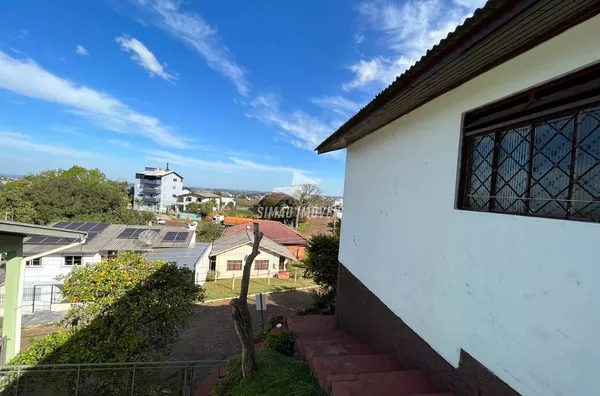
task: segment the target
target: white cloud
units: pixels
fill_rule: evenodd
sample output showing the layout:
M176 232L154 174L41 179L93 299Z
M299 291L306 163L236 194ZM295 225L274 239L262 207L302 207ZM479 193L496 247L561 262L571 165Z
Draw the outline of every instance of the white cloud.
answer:
M41 67L30 59L16 60L0 50L0 89L5 89L27 97L33 98L66 106L69 112L78 115L91 121L104 129L119 133L138 135L152 140L162 146L180 148L188 148L189 139L175 134L171 129L155 117L137 112L111 95L75 83L52 74Z
M349 66L354 75L353 79L343 85L344 89L348 90L373 84L378 87L387 86L412 65L432 47L445 37L467 18L475 8L484 4L486 0L456 0L452 3L446 3L442 0L410 0L403 3L397 4L387 0L372 0L361 3L356 9L364 23L371 29L383 34L383 42L390 55L386 56L378 56L368 59L362 59Z
M109 139L108 142L110 144L116 145L126 149L132 150L136 150L137 148L131 143L127 141L115 139Z
M19 150L22 154L24 158L28 157L28 152L37 152L56 156L72 158L89 158L98 157L98 154L88 151L53 145L41 144L34 142L30 136L24 134L12 132L4 132L0 131L0 140L3 148Z
M131 59L135 61L141 66L149 72L150 76L158 76L168 81L176 79L175 75L170 74L165 71L166 64L161 64L153 53L140 41L132 37L125 35L116 38L116 40L120 45L122 50L132 53Z
M77 45L75 50L76 54L84 56L89 56L90 54L88 50L84 47L81 45Z
M158 16L157 25L191 47L201 55L209 67L233 81L240 94L246 96L249 92L249 85L246 80L244 70L235 61L231 53L221 40L215 28L211 26L197 13L183 11L180 6L182 2L175 0L129 0Z
M154 161L162 162L166 162L177 165L211 170L215 171L240 173L245 172L287 173L300 172L306 172L296 168L274 165L269 165L258 163L252 161L240 159L235 157L229 157L229 162L221 161L210 161L192 157L188 157L162 150L154 150L148 153L150 158Z
M341 96L324 96L320 98L315 98L311 99L312 103L324 108L330 110L339 115L345 118L347 118L353 115L360 110L361 106L359 103L353 101Z

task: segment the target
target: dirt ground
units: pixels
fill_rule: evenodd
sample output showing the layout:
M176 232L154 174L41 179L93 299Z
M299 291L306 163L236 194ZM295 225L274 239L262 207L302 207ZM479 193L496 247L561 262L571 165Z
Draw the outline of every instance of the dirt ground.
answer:
M205 305L198 305L193 317L190 321L189 327L182 331L179 340L166 359L172 361L214 359L221 359L236 353L239 349L239 341L235 332L231 315L231 310L229 300ZM270 315L275 313L283 316L294 315L296 311L309 307L312 302L310 291L294 291L290 292L275 293L268 296L267 303L267 310L264 314L266 327ZM251 314L253 318L254 331L257 335L261 329L261 315L255 308L255 300L252 296L249 300Z

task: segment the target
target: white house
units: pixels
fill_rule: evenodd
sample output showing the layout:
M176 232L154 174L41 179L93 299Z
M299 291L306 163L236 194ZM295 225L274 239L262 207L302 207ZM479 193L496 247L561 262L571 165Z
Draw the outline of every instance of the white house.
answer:
M64 250L59 253L48 255L44 257L26 262L24 277L24 286L26 290L59 283L55 278L60 275L68 275L74 266L99 262L104 258L116 257L120 252L135 251L142 253L161 251L167 249L180 248L194 248L196 237L195 232L185 228L154 226L139 226L84 222L70 222L66 221L53 224L52 228L87 232L88 236L85 244ZM29 256L71 243L67 238L37 237L32 237L24 239L23 248L24 256Z
M491 0L442 41L318 147L319 154L347 148L347 156L336 319L341 327L381 352L393 354L405 367L425 370L435 383L457 395L583 395L599 393L600 338L598 245L600 233L600 163L600 1L497 1Z
M236 205L235 198L229 197L223 197L216 194L209 192L205 192L197 191L195 192L189 192L183 193L178 196L177 203L178 207L180 211L186 211L188 203L196 203L201 204L206 202L215 201L215 208L219 209L225 206L229 203L232 202L234 206Z
M146 167L144 171L136 173L133 195L133 203L134 207L138 208L138 204L141 203L140 209L148 210L161 213L166 213L178 201L178 197L183 193L183 177L175 171L170 170L168 164L165 169Z

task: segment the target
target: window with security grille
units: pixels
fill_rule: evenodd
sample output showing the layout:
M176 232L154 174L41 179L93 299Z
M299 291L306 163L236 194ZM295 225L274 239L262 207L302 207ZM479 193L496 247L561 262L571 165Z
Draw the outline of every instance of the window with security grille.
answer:
M587 70L511 98L493 106L465 114L460 188L458 196L458 208L463 209L596 222L600 221L600 80L597 69Z

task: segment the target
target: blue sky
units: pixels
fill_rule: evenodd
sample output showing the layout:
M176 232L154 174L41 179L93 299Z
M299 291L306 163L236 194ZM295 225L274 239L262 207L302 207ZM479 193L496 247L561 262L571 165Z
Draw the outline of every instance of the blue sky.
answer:
M101 168L109 177L130 180L145 166L165 166L167 162L184 176L186 185L212 187L267 190L290 184L294 170L318 180L326 195L342 195L346 152L318 156L313 150L323 140L478 7L484 0L361 1L323 0L288 1L124 0L22 0L0 3L0 174L19 174L76 165Z

